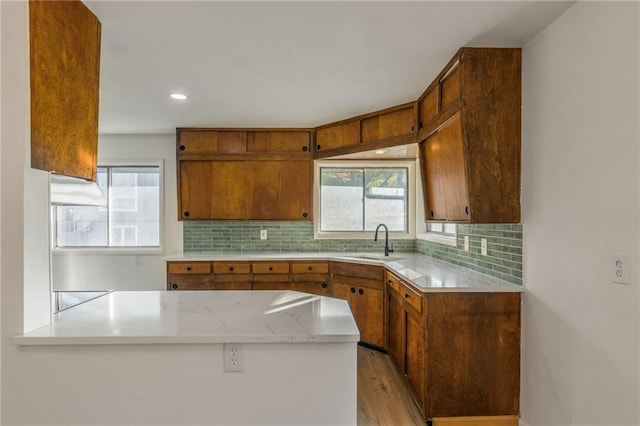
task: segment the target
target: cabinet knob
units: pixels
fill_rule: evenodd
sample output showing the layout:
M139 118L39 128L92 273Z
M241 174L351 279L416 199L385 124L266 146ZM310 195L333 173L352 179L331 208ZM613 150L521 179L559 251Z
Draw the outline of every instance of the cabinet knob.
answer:
M178 289L179 285L176 283L171 283L171 288L175 290L176 289Z
M328 286L329 285L325 282L324 281L321 285L321 287L326 289Z
M423 128L424 123L422 122L424 121L419 121L419 128Z
M307 146L303 146L302 149L302 151L306 152L308 151L308 147Z
M358 292L360 295L364 294L364 290L363 289L359 289Z
M412 133L414 130L414 126L412 125L410 130L411 130Z
M190 215L189 211L185 211L183 214L184 217L189 217Z
M392 284L393 282L393 280L392 279L388 279L387 283L388 281L388 284Z
M467 214L468 216L469 212L469 207L467 206L465 206L465 214Z
M356 291L357 290L353 287L350 289L351 293L355 293Z
M319 150L317 151L321 150L321 145L319 144L316 145L316 150Z
M233 271L234 269L234 267L229 267L229 271Z
M430 212L430 216L433 217L434 215L434 213L432 209Z
M410 295L405 293L404 297L408 299L408 298L412 297Z
M180 151L185 151L186 148L185 145L180 145L179 148Z
M273 271L273 267L269 267L268 269L269 271Z
M308 217L308 213L307 212L303 212L302 215L303 218L307 218Z
M188 271L191 271L192 268L189 266L185 269Z
M308 270L311 271L313 270L312 266L308 266Z

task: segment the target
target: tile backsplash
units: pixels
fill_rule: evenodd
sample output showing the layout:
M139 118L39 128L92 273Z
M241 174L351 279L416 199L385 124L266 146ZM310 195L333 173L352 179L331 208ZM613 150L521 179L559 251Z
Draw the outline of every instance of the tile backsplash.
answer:
M457 225L457 246L455 247L417 239L416 252L423 254L476 271L502 279L522 286L522 224L482 224L480 225ZM487 238L487 257L481 254L481 238ZM464 251L464 235L469 236L469 251Z
M280 252L284 251L315 252L323 251L346 252L383 252L384 243L381 237L377 243L371 240L314 240L313 222L275 221L184 221L183 226L183 252ZM427 241L410 239L391 241L396 252L415 252L423 254L518 284L522 285L522 225L502 224L488 225L458 225L457 247ZM484 256L480 254L480 238L488 238L488 255ZM465 253L463 241L465 234L470 238L470 250ZM260 240L260 230L267 230L268 240Z
M283 251L316 252L324 251L345 252L361 251L366 252L384 252L384 237L375 242L371 239L361 240L350 239L314 240L314 222L274 221L185 221L183 227L183 252L279 252ZM416 241L412 239L390 241L396 252L415 252ZM268 240L260 240L260 230L267 230Z

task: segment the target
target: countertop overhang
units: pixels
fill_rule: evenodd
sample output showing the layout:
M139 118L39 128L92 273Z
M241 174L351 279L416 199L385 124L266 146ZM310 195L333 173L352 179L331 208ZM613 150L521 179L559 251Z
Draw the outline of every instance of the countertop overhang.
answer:
M88 345L111 344L209 344L232 343L289 343L358 342L360 338L358 329L347 302L342 300L292 291L184 291L177 292L157 291L117 291L102 296L54 315L51 323L22 335L13 337L13 343L19 345Z
M273 253L180 253L165 257L166 261L286 261L323 260L382 265L419 291L425 292L523 292L523 286L511 283L503 280L421 254L399 252L387 257L373 253L315 252L291 252Z

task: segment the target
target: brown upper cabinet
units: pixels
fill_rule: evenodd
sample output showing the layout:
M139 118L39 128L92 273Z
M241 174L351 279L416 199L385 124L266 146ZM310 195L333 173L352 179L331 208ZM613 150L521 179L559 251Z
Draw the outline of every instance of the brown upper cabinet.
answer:
M99 78L101 24L96 17L81 1L29 1L29 8L31 103L31 167L38 169L95 181L97 170Z
M203 160L178 160L179 196L179 219L184 220L310 220L312 216L312 182L313 164L311 160L282 160L248 159L244 160L207 159Z
M521 96L521 49L489 48L461 48L418 100L420 158L425 206L426 220L476 223L518 223L520 219Z
M269 129L203 129L179 128L177 132L177 154L227 154L250 153L269 153L310 152L310 131L303 130Z
M318 127L315 134L314 158L322 158L362 151L407 144L415 142L416 129L416 108L415 103L409 103L376 112L356 117L346 120Z
M352 146L357 146L360 142L361 138L360 119L341 122L321 127L316 130L316 143L315 152L332 150L338 148Z

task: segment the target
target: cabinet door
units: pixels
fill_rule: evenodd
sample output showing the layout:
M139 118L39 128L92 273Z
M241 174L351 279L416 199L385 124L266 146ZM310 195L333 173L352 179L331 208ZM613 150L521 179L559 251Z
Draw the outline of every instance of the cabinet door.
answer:
M405 312L399 299L394 295L390 295L389 299L388 336L388 352L403 374L405 370L405 349L406 341L405 318Z
M99 85L101 25L96 16L80 1L29 1L30 70L31 146L31 167L38 169L95 181L97 168Z
M380 347L384 347L384 292L381 290L361 287L356 288L357 293L356 316L356 320L360 328L361 336L361 340L366 343Z
M207 130L194 130L178 129L178 153L239 153L247 151L247 131L229 131Z
M425 358L424 349L425 345L424 330L424 326L421 321L417 320L411 315L407 313L406 316L406 362L405 373L410 384L418 396L422 406L425 399Z
M312 294L324 296L331 296L331 288L328 281L307 282L302 282L296 281L291 284L291 290L293 290Z
M397 111L389 112L363 119L362 122L362 141L363 143L381 140L388 138L397 136L410 135L414 132L415 126L414 107L409 107Z
M179 275L172 275L168 276L168 280L167 290L211 290L213 283L212 275L208 274L181 274Z
M461 221L468 220L468 197L460 115L456 116L448 122L436 133L420 144L421 156L421 165L424 177L425 203L426 210L425 215L428 220L456 220Z
M333 125L316 130L316 143L315 150L318 151L332 149L347 146L359 144L361 139L360 124L360 120L355 120L349 122Z
M270 153L281 152L310 152L309 142L311 134L307 131L249 131L247 141L247 152L266 152Z
M267 161L250 160L238 161L213 161L189 160L180 162L180 219L292 220L311 220L312 160L278 161L273 160Z

